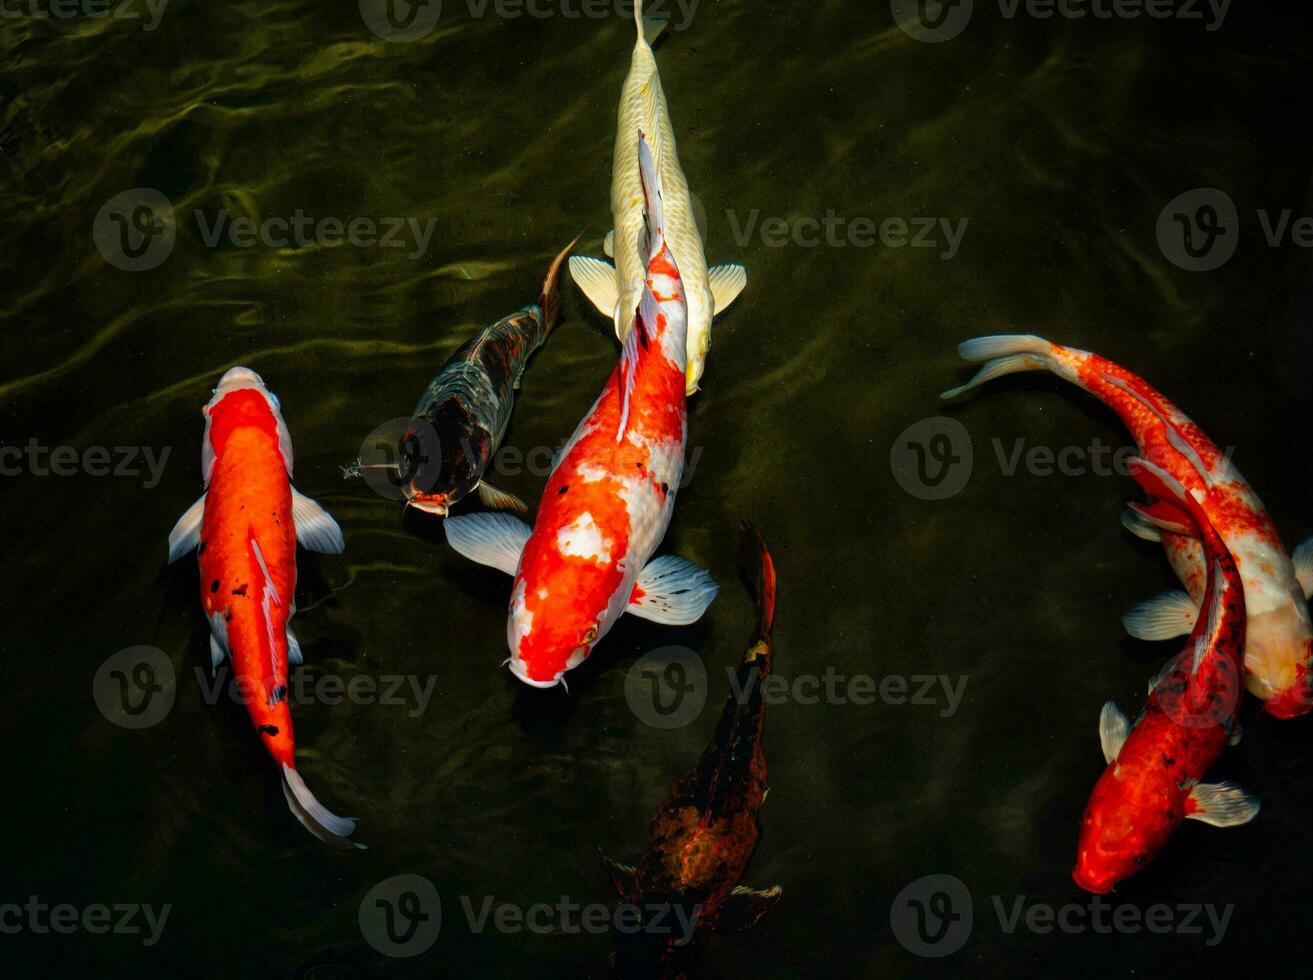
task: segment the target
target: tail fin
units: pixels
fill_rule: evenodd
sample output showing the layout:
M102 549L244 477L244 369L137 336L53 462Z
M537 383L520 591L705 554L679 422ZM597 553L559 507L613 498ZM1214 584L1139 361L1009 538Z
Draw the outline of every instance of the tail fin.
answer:
M662 18L645 16L643 12L643 0L634 0L634 10L638 43L650 47L654 44L669 22Z
M291 809L297 818L315 837L335 847L365 849L365 845L350 840L356 829L357 819L339 817L327 810L313 795L295 769L284 763L282 767L283 789Z
M1048 357L1052 343L1034 335L993 335L968 340L958 346L959 356L972 363L985 362L977 374L965 384L945 391L939 397L949 399L973 389L996 377L1024 371L1051 369Z
M1202 538L1206 533L1203 529L1212 529L1208 518L1199 502L1168 471L1145 459L1134 456L1128 463L1129 472L1154 502L1148 505L1131 503L1130 508L1148 523L1162 530Z
M740 551L741 562L753 583L758 615L754 643L745 656L745 662L752 662L763 655L767 658L763 670L770 670L770 634L773 623L776 594L776 575L773 560L763 539L749 520L744 519L741 524Z
M660 179L651 150L644 134L640 130L638 153L642 183L645 199L645 213L646 219L648 260L657 255L665 244L664 233L664 209Z
M562 265L582 235L581 233L555 257L544 279L538 304L543 313L543 325L545 331L550 331L558 320L561 302L559 292L559 272Z

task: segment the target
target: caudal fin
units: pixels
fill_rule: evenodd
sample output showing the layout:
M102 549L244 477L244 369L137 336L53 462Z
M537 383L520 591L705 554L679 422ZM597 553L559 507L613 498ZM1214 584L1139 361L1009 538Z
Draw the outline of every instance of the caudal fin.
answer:
M654 44L666 27L668 22L666 19L648 16L643 14L643 0L634 0L634 10L637 32L638 43L649 47Z
M745 659L752 658L761 652L761 647L769 657L769 643L774 614L776 593L776 576L773 560L764 540L749 520L745 519L741 522L740 558L745 570L753 584L757 606L758 618L754 639L755 643Z
M555 257L544 279L538 305L542 309L544 319L543 324L545 331L550 331L557 321L559 317L561 303L559 291L559 273L562 265L582 235L580 234Z
M283 789L291 810L300 822L316 837L332 846L347 849L352 848L365 849L365 845L349 839L356 831L357 819L339 817L328 810L316 799L295 769L283 763L282 769Z
M1031 335L995 335L975 338L958 345L958 355L971 363L985 362L977 374L967 383L944 391L939 397L949 399L973 389L996 377L1026 371L1051 369L1052 365L1049 355L1053 345L1045 339Z

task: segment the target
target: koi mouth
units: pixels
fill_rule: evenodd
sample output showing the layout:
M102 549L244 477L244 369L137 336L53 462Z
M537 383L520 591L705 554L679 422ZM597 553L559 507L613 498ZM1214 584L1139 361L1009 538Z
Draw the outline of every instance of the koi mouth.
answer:
M507 662L511 673L519 680L533 687L543 689L554 687L562 682L562 674L558 673L555 677L549 680L540 680L529 677L527 668L522 661L512 657Z
M412 507L422 512L444 517L448 516L448 496L441 494L427 494L416 491L411 487L407 487L406 491L407 499L407 507Z
M1083 873L1081 867L1073 869L1072 876L1075 883L1083 889L1091 893L1100 895L1108 893L1112 891L1112 883L1104 884L1095 881Z

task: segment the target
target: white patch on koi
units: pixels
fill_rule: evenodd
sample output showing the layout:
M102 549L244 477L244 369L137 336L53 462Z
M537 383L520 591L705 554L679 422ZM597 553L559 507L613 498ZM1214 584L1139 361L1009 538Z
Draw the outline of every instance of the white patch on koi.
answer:
M590 513L585 512L570 524L560 529L557 535L557 546L562 555L589 559L603 564L611 562L611 541L602 531Z
M277 679L279 675L273 620L272 606L282 604L257 540L251 537L250 542L264 579L261 605L264 615L271 661L271 676Z

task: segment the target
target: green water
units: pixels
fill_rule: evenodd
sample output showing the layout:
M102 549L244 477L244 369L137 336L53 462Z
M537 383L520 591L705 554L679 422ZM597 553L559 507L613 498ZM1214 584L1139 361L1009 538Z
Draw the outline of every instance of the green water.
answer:
M1268 5L1232 10L1219 31L1191 21L1011 18L981 1L961 38L928 45L898 29L885 2L705 2L657 51L685 170L706 212L708 261L746 264L749 288L717 325L702 391L690 405L690 476L663 547L707 567L723 591L697 626L673 629L626 617L563 691L530 691L501 669L509 579L456 557L436 524L339 475L377 424L406 414L442 361L474 330L533 300L550 256L583 228L582 253L597 255L606 229L615 107L634 33L624 17L478 17L449 0L432 32L409 44L380 39L351 2L170 2L153 30L123 19L0 19L0 311L8 339L0 363L0 443L76 449L72 477L26 462L4 477L0 574L0 730L8 753L0 901L171 906L158 942L124 934L0 932L5 973L123 976L606 976L609 934L473 929L461 904L613 903L596 849L632 861L668 784L703 751L753 616L737 567L737 521L755 520L779 565L778 673L965 680L960 705L783 702L767 708L765 747L772 787L747 885L783 885L784 898L753 932L711 939L700 958L704 976L1079 975L1303 971L1309 952L1311 725L1242 715L1249 732L1214 770L1262 796L1261 817L1239 830L1187 825L1114 903L1234 906L1220 943L1203 934L1004 929L992 902L1091 903L1070 880L1080 813L1102 766L1095 721L1107 697L1136 711L1147 679L1176 648L1126 639L1117 616L1173 582L1160 554L1120 530L1117 513L1136 488L1126 477L1005 471L1016 440L1052 449L1127 443L1112 413L1050 377L1013 378L946 410L935 393L965 376L953 346L968 336L1021 329L1103 353L1148 377L1235 455L1291 546L1309 534L1312 270L1306 248L1266 243L1260 214L1308 213L1310 49ZM330 851L295 823L241 707L204 698L208 650L193 561L165 567L165 536L200 489L201 406L224 369L252 366L278 395L295 444L297 488L323 503L345 529L344 556L301 555L296 624L310 680L403 676L433 686L426 704L294 703L301 772L328 807L360 817L364 853ZM529 368L507 439L520 452L558 447L596 397L618 354L608 323L568 284L562 324ZM205 243L220 211L232 218L407 219L434 230L424 248ZM913 955L890 928L890 904L904 887L930 873L958 877L974 898L975 926L963 949L937 960ZM1224 189L1239 212L1239 248L1218 270L1187 273L1160 250L1154 228L1167 202L1196 186ZM388 958L366 941L358 916L369 891L399 873L425 876L442 896L442 933L421 956ZM683 728L651 728L630 708L625 678L642 655L670 645L692 649L708 669L707 708ZM943 219L964 230L959 248L771 244L746 224L826 217ZM160 649L177 677L173 710L137 732L109 723L91 694L104 659L139 644ZM908 426L947 413L970 432L975 463L965 488L943 501L906 492L889 458ZM173 206L177 236L167 258L139 272L107 263L93 236L102 207L130 188L153 188ZM160 475L92 476L84 451L124 446L170 453ZM509 463L495 482L533 503L546 476Z

